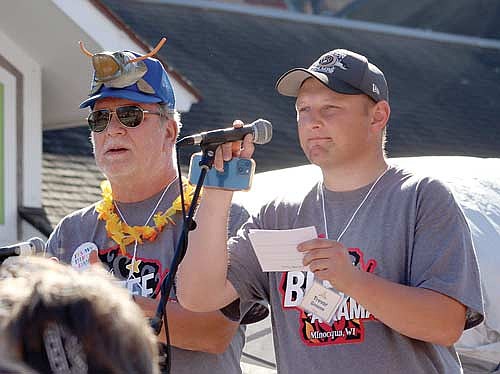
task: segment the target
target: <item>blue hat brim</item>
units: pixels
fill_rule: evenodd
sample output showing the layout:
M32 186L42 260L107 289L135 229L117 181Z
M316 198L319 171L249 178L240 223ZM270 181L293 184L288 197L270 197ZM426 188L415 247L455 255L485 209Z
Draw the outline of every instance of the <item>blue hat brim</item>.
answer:
M158 103L162 101L161 99L152 95L142 93L125 89L117 89L113 88L103 87L99 93L90 97L81 103L79 107L81 109L85 108L90 106L92 108L97 100L110 97L125 99L127 99L138 102L147 103Z

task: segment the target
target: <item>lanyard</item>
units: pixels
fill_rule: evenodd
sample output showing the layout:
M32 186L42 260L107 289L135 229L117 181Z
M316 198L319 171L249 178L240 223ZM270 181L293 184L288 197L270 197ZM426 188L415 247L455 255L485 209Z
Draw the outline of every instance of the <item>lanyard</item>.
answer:
M170 186L178 179L176 178L175 178L164 188L163 192L157 202L143 226L146 226L153 216L158 208ZM131 266L127 280L127 281L130 280L133 275L133 272L134 264L136 260L136 256L138 244L138 240L135 240L134 245L133 256L131 262ZM120 217L124 223L128 225L128 224L125 219L117 204L113 201L115 207Z
M358 212L366 201L376 185L389 169L389 166L388 166L371 187L365 196L352 215L344 228L336 240L338 243L342 237L345 233L351 224ZM328 229L326 214L324 194L324 187L323 182L320 182L320 189L321 195L322 207L324 222L325 235L328 240L329 238L328 233Z

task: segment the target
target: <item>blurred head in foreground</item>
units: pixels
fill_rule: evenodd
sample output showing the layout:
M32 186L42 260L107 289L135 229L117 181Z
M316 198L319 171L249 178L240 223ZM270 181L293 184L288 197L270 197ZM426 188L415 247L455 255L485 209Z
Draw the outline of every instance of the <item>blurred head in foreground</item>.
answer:
M157 350L154 336L141 311L130 299L126 290L114 285L103 269L95 268L79 273L69 267L44 258L26 257L11 258L0 267L0 357L0 372L13 372L66 373L158 373Z

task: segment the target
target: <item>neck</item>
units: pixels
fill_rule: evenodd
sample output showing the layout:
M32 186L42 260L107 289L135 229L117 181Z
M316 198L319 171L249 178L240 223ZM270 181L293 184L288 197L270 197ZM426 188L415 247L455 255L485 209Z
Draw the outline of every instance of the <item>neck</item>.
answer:
M388 165L383 155L370 160L356 160L349 163L345 163L326 169L322 167L323 179L323 183L328 190L335 191L349 191L357 189L367 185L373 182L387 169Z
M125 181L110 179L110 182L113 193L113 199L124 203L139 202L147 199L161 191L177 177L176 171L173 168L170 172L153 175L153 174L150 175L147 181L140 181L130 178Z

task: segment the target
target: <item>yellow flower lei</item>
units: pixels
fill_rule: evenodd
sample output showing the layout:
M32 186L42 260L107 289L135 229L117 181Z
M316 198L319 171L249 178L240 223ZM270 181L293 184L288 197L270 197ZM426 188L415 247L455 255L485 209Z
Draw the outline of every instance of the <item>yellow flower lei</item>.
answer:
M153 216L154 226L130 226L121 220L115 209L110 182L105 180L100 183L103 200L96 205L96 210L99 214L97 219L106 221L106 229L108 236L112 239L120 246L120 250L122 254L126 254L126 245L130 244L136 241L142 244L143 240L154 241L158 235L168 223L175 225L172 216L182 211L181 199L180 195L174 200L171 206L164 213L158 212ZM184 202L186 211L188 210L191 204L195 188L184 180L183 187L185 198Z

